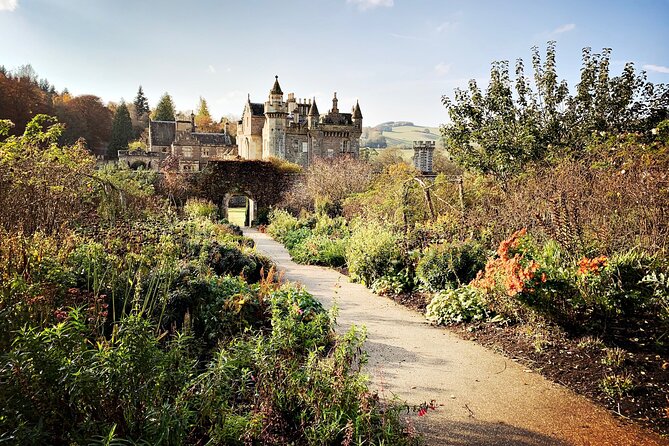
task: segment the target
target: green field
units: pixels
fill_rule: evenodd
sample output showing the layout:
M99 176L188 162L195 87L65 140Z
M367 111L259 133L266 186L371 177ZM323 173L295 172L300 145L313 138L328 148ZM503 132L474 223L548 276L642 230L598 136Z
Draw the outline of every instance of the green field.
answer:
M240 226L244 226L245 221L246 209L245 207L228 208L228 221L233 224Z
M434 127L408 126L398 126L396 127L392 127L392 131L383 131L382 134L386 140L387 146L390 147L401 147L412 148L413 141L420 140L436 141L437 147L442 147L440 132L438 128Z

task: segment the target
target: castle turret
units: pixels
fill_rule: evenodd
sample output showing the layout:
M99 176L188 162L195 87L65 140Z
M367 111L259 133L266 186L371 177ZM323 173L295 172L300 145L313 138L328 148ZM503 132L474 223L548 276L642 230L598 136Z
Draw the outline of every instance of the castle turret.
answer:
M356 101L356 104L352 112L352 121L356 127L361 128L362 128L362 120L363 118L358 101Z
M285 134L288 112L288 106L283 100L283 93L278 81L278 76L275 76L275 83L269 93L269 97L267 102L265 102L264 110L266 118L266 123L263 129L263 158L276 157L281 158L285 158Z
M333 104L331 112L333 114L339 114L338 105L337 93L335 91L334 96L332 102Z
M317 126L320 118L319 112L317 107L315 97L311 103L311 105L308 114L308 126L309 128L313 128Z

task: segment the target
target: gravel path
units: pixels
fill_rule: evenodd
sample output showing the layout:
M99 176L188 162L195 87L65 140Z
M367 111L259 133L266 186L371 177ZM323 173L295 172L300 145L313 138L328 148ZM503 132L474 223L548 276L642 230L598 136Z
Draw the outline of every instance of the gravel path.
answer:
M669 441L631 424L624 424L600 407L504 357L473 342L464 340L445 329L429 325L421 315L373 293L361 285L349 283L347 277L327 268L294 264L282 246L267 235L245 227L245 234L255 240L257 249L271 257L287 280L301 283L328 308L334 304L339 307L338 330L344 331L353 324L367 327L366 349L370 357L365 370L371 375L372 386L387 397L395 395L413 405L436 400L439 407L422 418L412 414L408 420L423 434L428 445L507 445L511 446L576 445L669 445Z

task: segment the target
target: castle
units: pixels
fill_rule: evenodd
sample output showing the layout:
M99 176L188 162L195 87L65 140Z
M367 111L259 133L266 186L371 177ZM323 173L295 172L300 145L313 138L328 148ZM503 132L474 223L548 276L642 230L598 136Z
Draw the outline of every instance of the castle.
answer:
M359 156L359 140L362 133L362 115L358 102L352 109L352 113L340 113L338 106L338 100L335 92L331 109L325 114L320 114L315 100L297 100L291 92L284 103L284 96L276 75L274 84L265 103L252 103L249 95L237 128L237 146L233 145L231 136L226 133L198 133L192 113L190 121L183 120L171 121L149 121L148 152L119 151L119 162L131 167L142 165L146 168L158 170L161 161L170 155L177 156L179 172L196 172L202 170L208 161L239 158L248 159L267 159L273 157L286 160L307 167L317 158L330 158L338 156Z
M335 92L331 108L326 114L320 114L315 100L296 100L294 94L290 93L285 101L277 76L266 103L252 103L249 97L243 111L242 117L238 124L237 136L238 154L244 159L266 159L272 157L283 159L307 167L315 158L329 158L345 155L357 157L359 153L359 141L362 131L362 114L358 102L353 108L351 113L340 113L338 106L338 100Z

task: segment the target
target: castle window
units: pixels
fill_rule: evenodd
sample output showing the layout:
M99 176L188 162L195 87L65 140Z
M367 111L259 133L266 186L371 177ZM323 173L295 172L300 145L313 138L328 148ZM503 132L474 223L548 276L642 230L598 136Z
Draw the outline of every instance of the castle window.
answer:
M192 156L192 147L188 146L183 146L182 149L182 155L187 158L193 157Z
M347 153L349 148L349 141L345 140L341 142L341 152L343 153Z
M308 142L303 142L302 145L302 151L303 153L307 153L308 151Z
M334 150L332 148L328 148L327 153L328 158L332 158L334 154Z
M210 155L210 149L208 148L202 148L202 157L209 157Z

